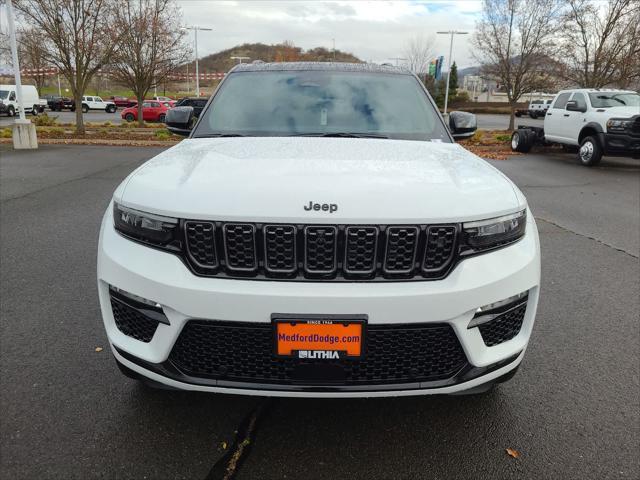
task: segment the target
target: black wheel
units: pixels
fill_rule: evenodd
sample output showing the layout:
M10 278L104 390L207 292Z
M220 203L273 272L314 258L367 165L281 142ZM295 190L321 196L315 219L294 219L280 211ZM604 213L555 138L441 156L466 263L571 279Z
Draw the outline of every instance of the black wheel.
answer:
M9 117L13 117L15 114L15 109L14 107L10 105L7 110L7 116Z
M600 163L603 153L602 149L596 137L592 136L586 136L581 142L577 157L578 162L583 165L589 167L598 165Z
M161 123L165 123L166 116L164 115L166 114L161 114L160 116L159 114L158 121Z
M32 112L31 112L33 116L37 116L39 111L38 107L37 105L33 105L32 110Z
M106 113L114 113L116 111L116 107L110 105L105 108Z
M70 111L73 112L75 112L76 108L75 109L75 105L73 105L70 107Z
M84 104L82 106L82 112L84 113L88 113L89 109L88 105Z
M519 129L514 131L511 138L511 149L518 152L525 153L529 152L533 144L534 135L532 131L527 129Z
M537 118L537 113L533 112L529 112L529 114L530 118L535 119Z
M127 122L133 122L135 119L134 115L131 113L127 113L124 118Z

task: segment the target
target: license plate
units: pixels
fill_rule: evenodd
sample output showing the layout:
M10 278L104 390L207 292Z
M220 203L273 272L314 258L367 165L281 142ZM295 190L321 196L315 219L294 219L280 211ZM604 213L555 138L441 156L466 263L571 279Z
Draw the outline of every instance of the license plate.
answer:
M275 352L277 356L291 358L325 360L346 359L357 359L362 357L364 342L364 320L311 319L275 319Z

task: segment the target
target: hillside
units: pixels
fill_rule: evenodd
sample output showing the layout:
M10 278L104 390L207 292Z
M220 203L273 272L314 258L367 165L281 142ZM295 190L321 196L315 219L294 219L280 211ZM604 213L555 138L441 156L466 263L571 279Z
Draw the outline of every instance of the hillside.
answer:
M262 43L244 44L209 55L199 59L199 68L201 72L226 72L238 62L229 57L233 56L245 56L251 59L247 61L262 60L266 62L281 61L333 61L333 51L322 47L317 47L306 51L288 42L282 44L268 45ZM335 60L339 62L363 62L358 58L350 53L335 50ZM188 67L193 68L193 61Z

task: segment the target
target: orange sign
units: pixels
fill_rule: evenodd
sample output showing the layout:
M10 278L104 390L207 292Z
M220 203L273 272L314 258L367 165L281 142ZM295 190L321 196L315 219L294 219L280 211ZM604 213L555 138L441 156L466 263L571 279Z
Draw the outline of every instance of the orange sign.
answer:
M351 357L360 357L362 352L363 323L335 322L328 320L313 320L302 322L289 321L276 323L276 335L277 355L292 356L297 351L297 358L339 358L338 352L342 352Z

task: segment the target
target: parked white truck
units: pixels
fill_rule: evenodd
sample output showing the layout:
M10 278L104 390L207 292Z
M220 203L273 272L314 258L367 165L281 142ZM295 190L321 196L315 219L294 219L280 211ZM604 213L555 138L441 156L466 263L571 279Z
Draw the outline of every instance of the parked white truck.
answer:
M593 166L599 163L603 155L640 157L640 95L635 91L604 89L575 89L560 91L545 116L543 128L526 126L520 127L512 134L511 143L512 151L528 152L534 144L562 144L567 151L577 151L577 161L586 166Z

